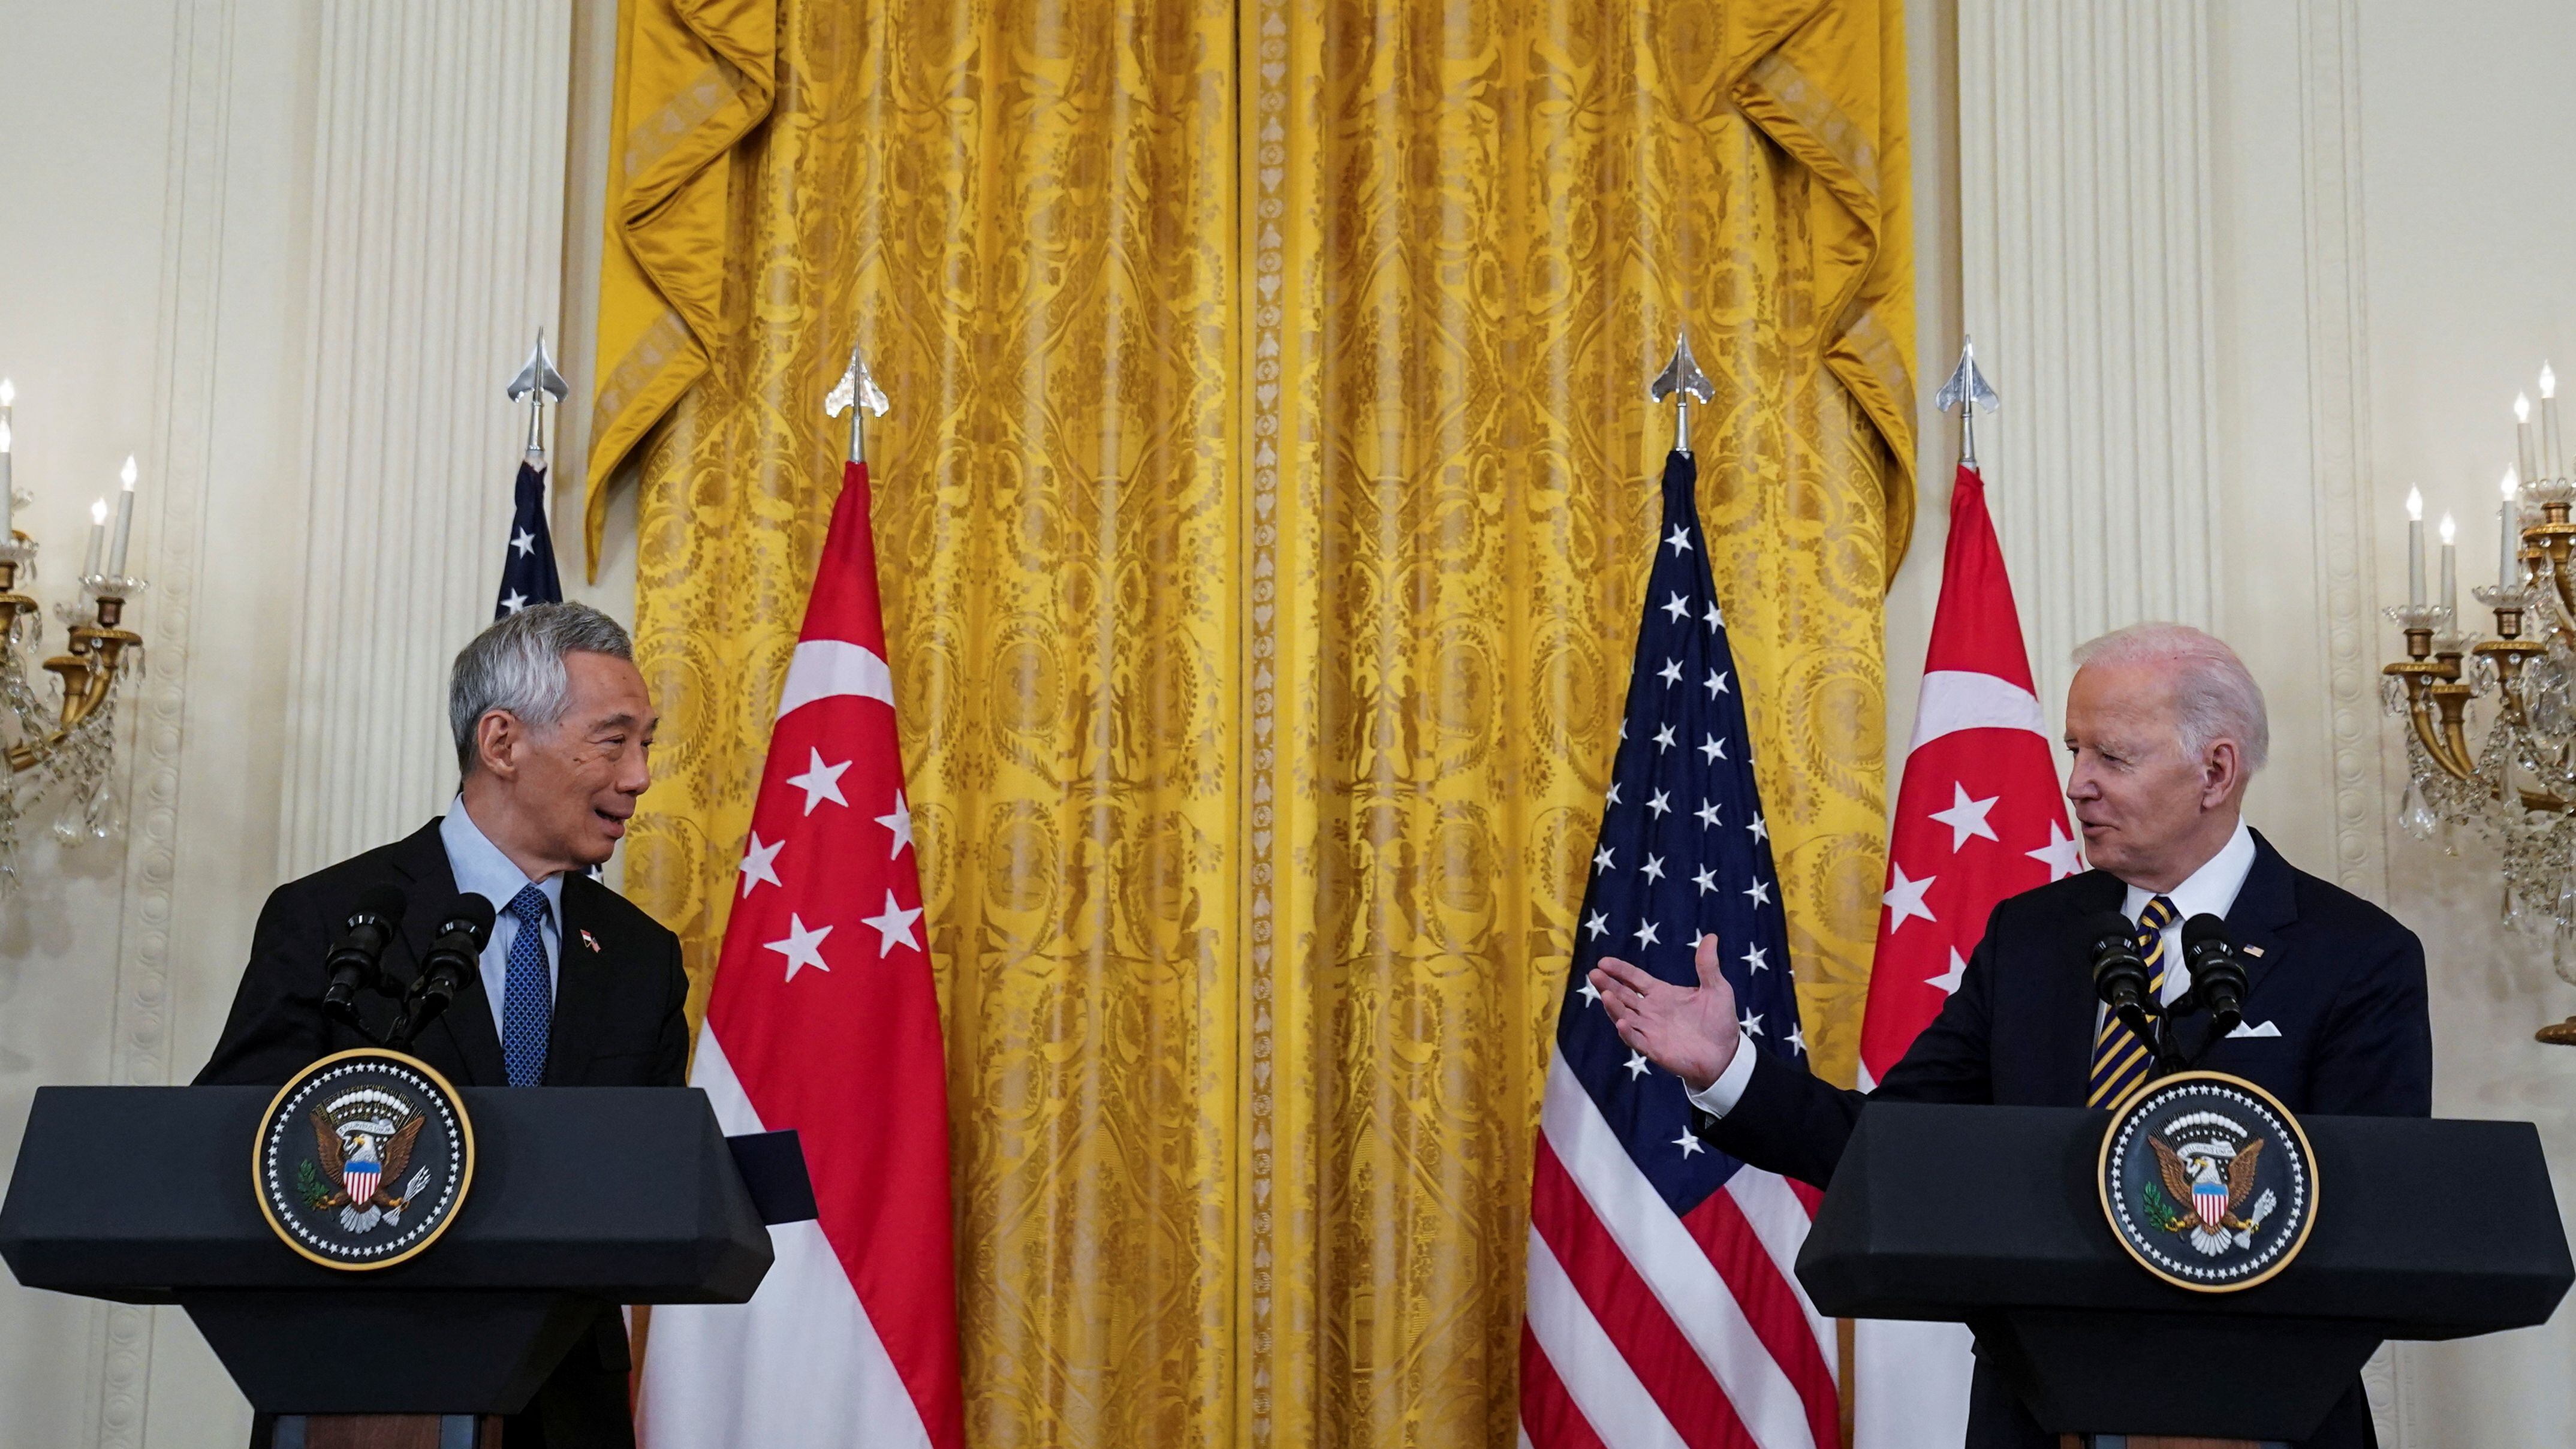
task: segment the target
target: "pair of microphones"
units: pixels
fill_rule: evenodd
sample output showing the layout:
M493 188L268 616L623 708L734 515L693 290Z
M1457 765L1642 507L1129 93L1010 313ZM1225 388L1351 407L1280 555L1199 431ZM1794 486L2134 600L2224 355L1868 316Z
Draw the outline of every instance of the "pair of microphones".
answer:
M399 933L408 905L402 890L389 884L380 884L363 893L326 952L324 966L328 980L321 1002L326 1015L346 1023L379 1046L406 1047L450 1006L474 971L496 920L493 906L484 895L462 892L440 912L439 923L412 982L404 988L381 971L381 956ZM391 1029L380 1035L363 1019L356 1002L362 990L400 999L403 1005Z
M2175 1017L2205 1008L2210 1014L2216 1040L2235 1030L2243 1018L2242 999L2247 989L2247 974L2220 917L2205 912L2185 920L2181 931L2182 953L2192 979L2188 994L2167 1006L2157 1003L2150 989L2147 968L2138 948L2138 926L2116 910L2102 912L2085 923L2096 995L2143 1043L2157 1041L2151 1022L2157 1016Z

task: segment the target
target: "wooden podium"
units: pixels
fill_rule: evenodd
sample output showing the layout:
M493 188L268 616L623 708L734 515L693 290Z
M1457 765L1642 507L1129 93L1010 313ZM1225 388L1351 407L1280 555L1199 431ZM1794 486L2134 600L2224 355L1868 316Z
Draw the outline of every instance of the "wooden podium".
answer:
M629 1303L747 1302L773 1261L766 1224L812 1217L812 1193L791 1133L727 1140L701 1091L685 1088L463 1088L476 1135L475 1186L444 1237L410 1261L364 1273L326 1267L291 1252L264 1218L250 1181L251 1148L272 1088L40 1088L0 1213L0 1253L21 1284L119 1302L183 1306L271 1432L275 1449L499 1449L501 1417L519 1410L599 1317ZM153 1144L152 1193L100 1188L132 1180L132 1145Z
M1865 1107L1798 1260L1798 1277L1826 1315L1965 1322L1976 1335L1980 1360L2001 1375L2043 1429L2077 1445L2085 1435L2129 1435L2127 1449L2188 1449L2308 1438L2384 1339L2446 1340L2546 1322L2576 1276L2536 1129L2526 1122L2314 1116L2299 1119L2317 1158L2318 1203L2314 1229L2297 1257L2268 1281L2234 1292L2197 1292L2159 1282L2126 1255L2105 1219L2095 1175L2108 1114L2072 1109L1883 1103ZM2181 1342L2191 1345L2189 1374L2146 1372ZM2444 1214L2425 1198L2424 1183L2440 1183Z

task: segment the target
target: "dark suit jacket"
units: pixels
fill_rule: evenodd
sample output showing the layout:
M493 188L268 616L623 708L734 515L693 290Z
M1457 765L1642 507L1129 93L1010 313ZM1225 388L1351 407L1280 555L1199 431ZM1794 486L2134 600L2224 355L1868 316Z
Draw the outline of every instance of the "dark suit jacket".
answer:
M371 1043L321 1012L326 949L363 893L385 881L401 887L408 902L402 929L382 960L387 975L406 986L415 977L442 911L458 894L435 819L412 835L278 888L264 906L228 1023L197 1084L277 1085L320 1056ZM563 883L555 1004L543 1085L683 1086L688 1045L683 1009L687 988L677 937L624 899L586 876L568 875ZM605 1311L506 1431L508 1449L602 1449L634 1443L627 1398L628 1348L621 1318ZM492 1003L477 972L448 1009L409 1049L459 1087L508 1085ZM389 1025L397 1003L363 994L360 1004L372 1025Z
M2246 1024L2272 1023L2280 1035L2208 1040L2206 1016L2195 1018L2181 1035L2187 1053L2209 1047L2196 1065L2255 1081L2296 1114L2430 1115L2432 1058L2423 953L2416 935L2377 907L2293 867L2257 833L2255 860L2226 921L2247 968ZM2085 917L2123 904L2125 886L2098 869L2009 898L1996 906L1957 991L1873 1094L1886 1101L2085 1106L2097 1005L2080 942ZM1826 1186L1868 1096L1838 1089L1765 1053L1726 1118L1696 1117L1703 1138L1746 1162L1821 1186ZM2055 1449L2004 1385L1980 1364L1972 1394L1970 1445ZM2341 1446L2370 1443L2367 1413L2356 1384L2309 1444Z

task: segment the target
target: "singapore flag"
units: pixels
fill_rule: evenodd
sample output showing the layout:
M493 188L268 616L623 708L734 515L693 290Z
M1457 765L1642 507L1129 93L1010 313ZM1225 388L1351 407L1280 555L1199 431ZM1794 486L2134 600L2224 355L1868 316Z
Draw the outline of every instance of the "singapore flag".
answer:
M690 1081L707 1092L727 1134L797 1129L809 1164L819 1219L771 1229L777 1260L747 1305L660 1307L651 1317L638 1404L639 1439L649 1449L848 1444L963 1449L943 1047L897 733L871 537L867 466L848 464L779 708Z

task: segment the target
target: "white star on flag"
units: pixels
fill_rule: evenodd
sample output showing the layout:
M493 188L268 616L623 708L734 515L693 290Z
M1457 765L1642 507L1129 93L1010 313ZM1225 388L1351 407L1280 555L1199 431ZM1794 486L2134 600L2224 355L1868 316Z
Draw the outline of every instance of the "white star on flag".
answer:
M1632 1079L1643 1077L1651 1068L1644 1054L1633 1051L1625 1065Z
M1660 727L1652 742L1657 745L1659 755L1677 743L1672 726L1668 723Z
M880 959L886 958L897 944L917 950L921 949L913 934L913 924L923 913L921 909L904 910L899 907L893 892L886 891L883 911L877 916L863 919L863 923L877 930L881 934Z
M2083 868L2076 841L2068 836L2060 824L2053 819L2050 824L2050 839L2047 845L2023 854L2048 866L2051 882L2079 873Z
M742 897L747 898L757 884L765 883L775 886L782 884L775 870L775 862L785 840L763 844L755 830L750 836L748 847L740 867Z
M501 605L506 612L514 614L522 610L528 603L527 597L514 589L502 598Z
M789 778L785 783L804 792L803 813L808 816L825 800L844 806L848 804L839 787L840 776L850 767L850 760L826 766L818 749L809 749L809 768L805 774Z
M1595 939L1599 938L1607 932L1607 914L1597 911L1586 918L1583 928Z
M1665 874L1661 857L1650 855L1646 863L1642 868L1642 872L1648 881L1659 881Z
M2001 796L1992 796L1979 800L1972 800L1962 784L1954 782L1954 803L1948 810L1929 812L1929 818L1946 826L1953 832L1951 848L1955 854L1972 837L1999 840L1987 817Z
M1645 807L1653 812L1658 819L1670 811L1669 792L1658 790L1652 796Z
M1673 621L1678 622L1686 617L1690 611L1689 602L1681 593L1674 592L1663 607Z
M801 967L810 966L820 971L828 972L830 968L821 957L820 946L834 928L828 925L810 929L804 926L799 915L791 912L788 937L782 940L764 943L766 949L781 953L785 958L785 980L791 981Z
M1767 970L1766 949L1758 946L1749 948L1742 958L1750 971L1757 971Z
M1642 922L1633 934L1640 948L1658 944L1657 927L1654 922Z
M1739 1029L1748 1036L1762 1036L1762 1015L1748 1013L1739 1019Z
M1917 879L1909 879L1900 866L1891 864L1892 882L1882 897L1883 906L1892 913L1888 929L1892 932L1910 917L1918 917L1929 922L1935 920L1934 914L1924 905L1924 895L1936 880L1936 876L1927 876Z
M902 791L898 790L895 795L893 811L889 814L875 817L877 823L886 826L893 836L893 842L889 854L890 859L900 855L903 850L914 847L912 817Z
M535 540L533 534L522 529L515 532L509 546L524 557L533 551Z
M1702 807L1695 813L1704 827L1718 825L1720 810L1716 805L1704 799Z
M1770 904L1769 882L1756 878L1744 893L1758 906Z
M1668 658L1663 669L1658 672L1658 677L1669 686L1679 682L1684 668L1679 661Z
M1717 888L1714 876L1714 867L1704 865L1691 877L1701 894L1713 893Z
M1680 1148L1685 1159L1697 1153L1705 1150L1695 1133L1686 1129L1681 1136L1674 1140L1673 1144Z
M1949 967L1946 972L1926 979L1927 983L1946 994L1954 994L1963 981L1966 963L1955 946L1951 946L1948 951Z
M1691 550L1693 546L1685 529L1681 525L1675 524L1672 529L1670 536L1665 540L1665 544L1672 549L1675 556Z

